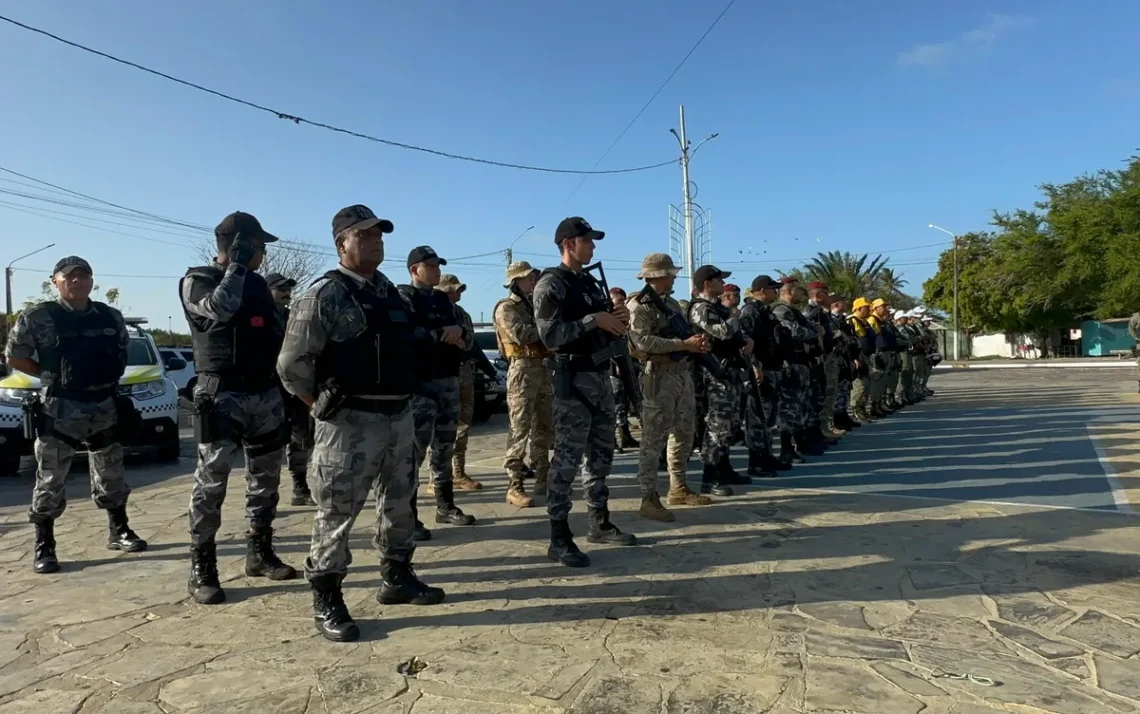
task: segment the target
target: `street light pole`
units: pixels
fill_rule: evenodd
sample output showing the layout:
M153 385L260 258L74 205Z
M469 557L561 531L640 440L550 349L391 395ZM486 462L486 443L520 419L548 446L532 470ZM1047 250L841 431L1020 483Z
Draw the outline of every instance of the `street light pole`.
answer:
M13 265L23 259L39 253L49 248L54 247L54 243L42 247L30 253L17 257L9 263L5 270L6 309L6 313L9 317L13 314L12 295L11 283L13 272Z
M509 266L513 261L513 246L524 236L536 226L532 225L519 234L505 251L507 265Z
M691 278L696 268L696 247L694 243L693 228L693 206L689 168L690 159L703 144L718 136L714 134L705 139L690 151L690 143L687 138L684 106L679 109L680 127L680 133L673 129L669 131L677 138L681 151L681 162L683 185L683 203L685 234L684 249L684 256L685 270L687 277Z
M959 344L960 336L960 330L958 318L958 299L959 277L958 244L957 235L950 231L933 224L929 224L929 228L941 231L951 236L953 244L953 306L954 340L953 346L954 352L954 361L960 360L960 348Z

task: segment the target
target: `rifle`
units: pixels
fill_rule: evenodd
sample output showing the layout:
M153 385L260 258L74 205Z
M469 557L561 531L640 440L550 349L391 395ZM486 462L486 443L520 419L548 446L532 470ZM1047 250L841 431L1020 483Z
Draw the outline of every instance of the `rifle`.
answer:
M608 343L605 347L596 354L594 363L599 364L597 355L601 355L605 358L612 358L618 369L619 375L632 411L636 416L640 416L642 401L642 393L640 383L636 376L635 367L629 352L626 338L604 333ZM596 270L599 276L597 281L601 286L603 294L603 306L605 310L611 312L616 308L610 296L609 288L601 261L583 268L583 272L588 274Z
M685 340L696 334L690 322L681 313L667 309L666 304L650 285L646 285L638 294L638 298L645 297L668 318L667 337ZM691 354L695 361L719 381L724 381L724 372L718 360L710 353L675 352L670 354L674 360L678 361Z

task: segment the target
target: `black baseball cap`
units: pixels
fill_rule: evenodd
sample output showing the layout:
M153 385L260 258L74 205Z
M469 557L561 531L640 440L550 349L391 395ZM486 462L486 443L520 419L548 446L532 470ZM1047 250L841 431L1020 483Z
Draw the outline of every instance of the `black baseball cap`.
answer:
M52 276L62 272L65 276L75 269L82 269L90 274L94 274L90 265L84 258L76 256L67 256L57 262L52 272Z
M225 238L231 241L240 233L249 238L258 238L265 243L278 241L277 237L264 230L258 220L253 215L240 211L227 215L215 228L215 236L219 239Z
M767 275L759 275L751 282L751 292L757 292L769 288L778 290L781 286L780 282L775 280Z
M731 271L723 271L711 265L700 266L694 273L693 278L694 288L701 289L706 281L717 279L724 279L731 275Z
M439 266L443 266L447 265L447 261L439 257L435 251L429 246L418 246L410 251L407 262L407 267L409 268L418 263L433 259L437 260Z
M378 218L373 211L364 205L357 204L341 209L334 217L332 223L332 231L334 239L343 231L352 228L366 230L374 226L380 226L382 233L394 233L394 225L390 220Z
M266 282L270 288L289 288L297 285L297 281L286 277L279 273L274 272L267 275L265 277Z
M587 237L596 240L602 240L605 236L605 232L595 230L584 218L578 217L569 217L562 220L557 227L555 235L555 243L560 244L566 239L583 237Z

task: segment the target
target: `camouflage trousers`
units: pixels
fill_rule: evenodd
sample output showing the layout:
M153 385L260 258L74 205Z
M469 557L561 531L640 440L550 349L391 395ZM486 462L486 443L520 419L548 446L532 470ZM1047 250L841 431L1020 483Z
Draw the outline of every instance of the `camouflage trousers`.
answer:
M615 444L614 399L610 382L606 373L585 371L565 375L553 374L553 402L554 452L549 479L547 507L550 520L566 520L571 509L571 490L576 475L580 469L584 474L584 487L587 505L592 508L607 509L609 490L605 481L611 470Z
M707 389L706 384L711 378L700 366L694 366L690 373L694 384L695 402L695 424L693 450L699 450L704 441L708 408Z
M790 363L785 366L779 382L780 386L778 399L779 405L779 420L784 428L791 431L796 431L807 429L812 423L807 414L810 400L810 373L808 365L797 363Z
M51 521L59 517L66 508L66 481L76 450L74 443L106 437L117 422L114 401L110 398L97 402L81 402L70 400L50 398L44 401L44 413L52 422L50 429L35 440L34 449L37 465L36 478L28 514L31 522ZM119 508L126 505L130 492L124 474L122 445L116 441L89 450L92 501L101 509Z
M848 376L844 375L838 379L835 400L832 414L842 414L849 413L851 394L853 390L853 382Z
M198 445L198 460L189 508L189 531L192 544L197 545L212 542L221 524L221 509L225 499L229 477L235 462L244 451L246 466L246 516L252 526L270 527L276 515L282 456L287 437L284 402L278 388L257 393L218 392L214 402L214 417L218 426L212 442Z
M409 561L414 550L412 538L415 522L413 506L415 489L413 414L406 399L385 403L387 413L350 409L339 409L328 421L317 421L309 482L316 507L309 555L304 565L309 580L328 574L345 575L352 560L349 544L352 528L370 493L375 490L377 526L372 543L383 559Z
M470 362L466 362L461 365L458 379L459 389L459 406L452 462L453 473L465 471L469 434L469 430L474 418L475 400L473 367Z
M411 401L414 423L414 462L417 475L426 459L429 464L432 483L436 485L453 482L452 458L455 444L460 402L458 377L446 377L423 382Z
M743 385L747 407L745 413L745 443L749 450L758 450L770 452L772 448L772 421L769 417L768 407L765 403L765 392L772 392L774 385L767 384L768 372L764 372L756 390L746 381ZM761 396L758 401L756 394L757 390Z
M778 433L792 429L785 422L779 408L779 398L783 369L767 369L763 369L763 384L761 390L761 405L769 428L775 427Z
M888 366L885 372L885 384L881 397L892 401L895 397L901 371L901 361L899 352L891 352L887 353L888 359Z
M738 369L727 368L724 379L718 379L708 376L706 380L707 410L705 417L705 431L701 449L702 461L707 465L715 465L728 456L734 436L739 426L740 412L739 408L742 385L742 374Z
M823 356L812 360L808 367L810 387L808 393L808 402L805 406L805 418L808 426L813 426L819 423L826 399L826 373Z
M626 397L624 385L621 379L616 375L610 374L611 389L614 395L615 409L615 428L629 427L628 414L628 402Z
M528 464L534 468L537 477L546 477L550 470L549 452L554 442L554 434L552 420L552 405L553 397L550 371L542 358L520 358L511 359L507 377L507 400L509 423L504 469L513 477L521 477Z
M686 472L694 437L696 405L691 369L687 359L678 361L667 359L647 362L642 378L643 399L641 417L641 434L637 477L643 496L657 493L657 477L662 449L667 448L667 466L671 488L686 485Z
M897 387L897 392L899 398L914 399L915 353L904 352L900 354L900 368L899 381Z
M844 357L834 352L825 357L824 365L825 379L824 400L820 414L822 424L830 424L836 409L836 405L839 383L839 377Z
M307 409L302 402L299 407L295 406L289 410L288 417L290 429L290 437L285 453L287 467L295 482L304 482L307 478L308 461L313 444L314 434L314 422Z

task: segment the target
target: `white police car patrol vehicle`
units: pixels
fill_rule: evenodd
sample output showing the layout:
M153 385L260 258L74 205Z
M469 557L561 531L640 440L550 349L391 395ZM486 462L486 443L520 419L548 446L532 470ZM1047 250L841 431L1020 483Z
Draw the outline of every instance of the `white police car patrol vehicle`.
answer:
M131 397L142 419L142 427L138 441L124 445L129 451L156 446L159 461L175 461L179 456L178 398L177 387L166 371L177 371L186 368L185 360L171 358L164 364L152 337L140 327L148 321L144 318L125 318L130 337L126 370L120 381L120 393ZM0 474L11 475L17 473L21 456L32 454L34 444L24 439L22 428L23 413L21 406L24 399L40 389L40 379L14 370L10 375L0 380Z

